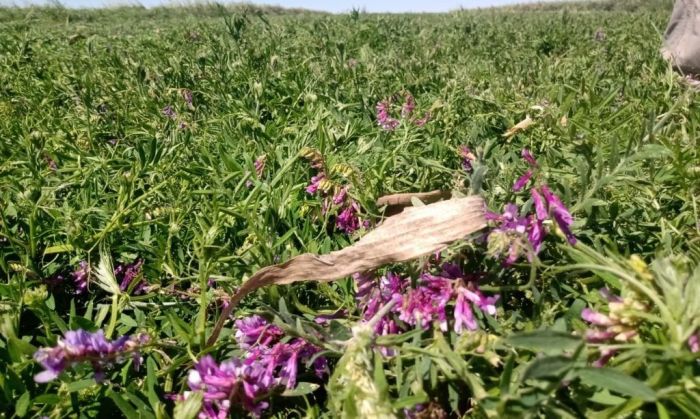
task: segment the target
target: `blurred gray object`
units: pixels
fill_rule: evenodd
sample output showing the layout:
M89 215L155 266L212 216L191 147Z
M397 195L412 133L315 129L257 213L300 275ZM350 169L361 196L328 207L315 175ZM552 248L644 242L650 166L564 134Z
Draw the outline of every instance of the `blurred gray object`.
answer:
M664 45L662 49L662 53L665 58L671 61L675 69L684 74L691 74L700 75L700 0L676 0L670 20L665 33Z

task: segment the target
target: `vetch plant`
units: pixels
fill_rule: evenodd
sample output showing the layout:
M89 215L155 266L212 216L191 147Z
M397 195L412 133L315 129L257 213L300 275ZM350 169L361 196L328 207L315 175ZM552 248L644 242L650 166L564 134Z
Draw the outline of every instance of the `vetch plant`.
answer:
M105 370L111 368L114 364L123 363L127 356L131 356L135 370L139 367L141 360L139 349L149 341L149 337L143 334L135 337L123 336L112 341L106 339L102 330L93 333L82 330L66 331L64 338L59 338L55 347L40 349L34 354L34 358L45 370L34 377L35 381L42 383L54 380L65 370L76 364L87 363L93 367L95 381L102 381L105 377Z

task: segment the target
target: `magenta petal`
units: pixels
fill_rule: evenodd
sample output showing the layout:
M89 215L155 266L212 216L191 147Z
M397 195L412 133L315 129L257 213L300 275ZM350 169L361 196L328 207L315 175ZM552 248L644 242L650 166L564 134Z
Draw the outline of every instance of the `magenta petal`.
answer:
M577 241L570 228L573 223L573 217L569 211L559 198L559 197L552 193L546 185L541 186L541 191L548 204L551 215L567 238L570 244L574 245Z
M543 199L539 192L533 187L530 192L532 197L537 217L538 220L545 220L547 217L547 210Z
M592 324L602 326L609 326L613 325L613 321L607 316L601 313L592 310L588 308L583 308L581 315L582 319Z
M34 378L35 382L40 383L46 383L51 381L58 377L58 371L46 370L42 372L35 375Z
M521 153L521 157L529 164L534 167L538 165L534 157L528 149L523 149Z
M691 352L695 353L700 352L700 335L696 334L693 335L692 334L688 340L688 344L690 348Z
M532 178L533 174L532 170L528 170L519 178L518 179L513 186L513 191L517 192L523 189L530 179Z

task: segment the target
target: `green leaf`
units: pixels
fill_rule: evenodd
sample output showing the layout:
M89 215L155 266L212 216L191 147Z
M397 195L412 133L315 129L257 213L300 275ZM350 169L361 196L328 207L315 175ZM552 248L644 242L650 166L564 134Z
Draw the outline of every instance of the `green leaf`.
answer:
M543 352L552 354L561 353L567 351L574 351L583 341L579 338L566 333L559 332L548 330L542 330L531 332L521 333L512 335L506 338L505 342L515 347L523 348L538 352Z
M615 406L626 401L624 398L610 394L608 390L602 390L604 391L597 392L589 399L590 401L604 405Z
M399 410L412 407L418 404L424 403L429 400L429 396L425 392L421 390L419 393L411 396L401 398L397 400L392 403L392 407L397 410Z
M38 404L55 405L61 402L62 399L57 395L55 394L43 394L34 398L34 404Z
M203 394L200 392L191 392L185 401L177 403L174 409L174 419L192 419L196 417L199 412L201 408L203 398Z
M29 392L24 392L17 401L15 405L15 414L19 417L24 417L26 414L30 405L31 397Z
M583 383L605 389L625 395L638 398L647 401L652 401L656 399L656 395L654 391L642 381L611 368L599 368L587 367L576 371L576 375L580 378Z
M36 352L37 348L27 342L16 337L13 336L8 338L8 351L12 360L15 362L20 362L24 356L30 357Z
M321 386L318 384L306 382L299 382L295 388L291 389L285 390L281 395L285 397L294 397L301 396L312 393L317 390Z
M122 313L120 317L120 319L121 323L129 327L138 327L137 323L133 318L126 314Z
M565 356L548 356L544 357L538 358L531 362L522 377L523 381L530 379L536 379L548 377L555 377L563 375L574 366L575 360Z
M72 392L76 392L95 385L96 384L95 380L91 378L92 379L86 379L73 382L69 383L67 386L67 390L69 393Z
M71 252L75 249L74 248L71 244L57 244L59 245L55 245L47 247L44 251L44 255L48 255L52 254L61 253Z
M127 418L134 418L139 416L128 401L126 400L119 394L110 389L107 392L108 397L110 397L115 404L120 410Z
M374 377L374 382L376 386L378 393L382 394L386 394L389 389L389 385L386 378L383 365L383 357L374 355L374 369L373 373Z

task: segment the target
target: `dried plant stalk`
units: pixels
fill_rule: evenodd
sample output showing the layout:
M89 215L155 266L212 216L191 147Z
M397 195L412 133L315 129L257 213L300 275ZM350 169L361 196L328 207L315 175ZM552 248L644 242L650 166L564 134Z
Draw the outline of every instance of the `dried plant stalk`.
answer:
M300 281L311 281L326 282L345 277L354 273L375 269L387 264L409 260L434 252L457 240L462 239L486 226L486 221L484 217L485 205L481 197L474 196L443 201L424 206L408 208L398 215L389 218L354 244L346 248L324 255L302 254L283 263L266 267L258 271L245 282L232 297L229 304L222 312L209 340L209 344L214 344L226 319L239 302L250 293L264 286L288 284Z

